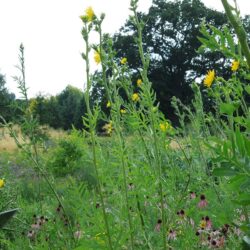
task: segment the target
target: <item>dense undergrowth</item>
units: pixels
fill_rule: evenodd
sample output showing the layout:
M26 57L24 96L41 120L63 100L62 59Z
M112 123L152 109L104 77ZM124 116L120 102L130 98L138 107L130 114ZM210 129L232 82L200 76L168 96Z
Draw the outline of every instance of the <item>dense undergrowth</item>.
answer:
M232 74L230 79L223 79L210 68L204 80L205 89L193 82L194 99L190 106L184 106L178 99L173 98L172 104L179 118L180 127L172 127L170 122L158 109L155 94L147 77L147 72L150 65L150 55L143 51L141 30L143 26L136 13L137 0L131 1L132 21L137 28L137 42L143 67L138 70L140 76L135 84L131 81L133 73L129 71L125 57L118 62L113 57L112 42L107 36L103 36L101 27L104 15L98 18L90 7L82 17L83 25L82 34L87 48L82 56L87 66L87 79L85 97L88 112L83 119L84 131L72 130L71 134L57 140L47 139L29 108L25 80L23 47L20 48L21 77L17 81L27 103L22 107L23 117L19 133L2 118L2 124L7 132L13 137L20 150L15 154L1 154L0 163L0 212L0 249L191 249L249 249L250 233L249 221L250 155L250 114L249 109L250 79L248 54L249 50L244 43L244 35L237 10L227 9L227 1L222 2L239 38L230 34L227 28L219 30L211 26L202 25L200 39L203 44L200 51L209 50L222 53L232 60ZM107 106L110 110L109 116L104 115L98 104L91 106L89 100L92 79L89 73L89 54L93 49L96 63L100 64L101 72L100 77L108 99ZM99 119L105 121L105 137L97 136L96 126ZM90 32L98 32L101 42L97 45L91 45L89 41ZM211 103L211 112L204 112L202 90ZM107 77L106 71L112 67L112 76ZM123 99L119 94L121 90L127 96Z

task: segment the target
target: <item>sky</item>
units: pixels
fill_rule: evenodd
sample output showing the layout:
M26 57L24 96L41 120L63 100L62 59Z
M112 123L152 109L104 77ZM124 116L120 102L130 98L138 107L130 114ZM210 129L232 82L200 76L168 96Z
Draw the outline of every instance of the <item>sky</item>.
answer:
M81 34L82 22L79 17L87 7L92 6L96 14L105 13L106 15L103 25L103 32L114 33L124 24L130 13L129 8L130 0L0 0L0 32L1 36L0 43L0 73L5 75L6 79L6 87L18 97L20 96L15 82L12 77L19 74L18 69L14 66L18 64L19 45L23 43L25 50L26 81L28 89L28 96L33 97L40 93L44 95L55 95L59 93L69 84L82 89L84 88L85 76L85 65L80 53L84 51L84 43ZM250 4L249 0L237 0L238 4L242 14L250 14ZM202 0L207 6L220 10L224 10L220 0ZM139 11L147 12L153 0L139 0ZM97 68L94 62L91 65L92 72ZM95 42L95 37L92 37L92 41Z

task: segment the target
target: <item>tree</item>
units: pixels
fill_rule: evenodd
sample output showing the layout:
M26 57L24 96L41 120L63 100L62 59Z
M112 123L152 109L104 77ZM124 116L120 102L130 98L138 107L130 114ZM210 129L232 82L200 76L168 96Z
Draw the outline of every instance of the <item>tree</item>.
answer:
M14 116L13 111L10 106L13 101L15 100L15 96L13 93L9 93L8 89L5 86L6 82L5 77L4 75L0 74L0 115L4 117L4 118L7 122L11 120L13 117Z
M38 120L41 125L48 125L54 128L58 128L62 127L60 123L60 112L58 104L57 98L53 96L48 97L44 96L41 94L35 97L37 98L33 98L29 100L29 105L31 110L33 114Z
M83 127L82 118L86 110L85 105L83 94L81 90L72 86L68 85L59 95L55 96L46 97L39 94L36 98L30 99L29 105L31 110L33 114L38 120L40 124L45 124L50 126L54 128L62 128L66 130L71 129L73 124L74 127L79 129Z
M60 111L60 121L63 129L68 129L72 128L72 124L76 126L76 128L82 128L82 117L86 110L85 105L83 100L84 96L82 91L81 90L70 85L68 85L57 97L59 109Z
M229 72L225 68L226 59L220 54L206 53L202 55L196 53L201 44L197 38L200 34L199 32L200 26L203 20L219 28L227 22L226 16L222 13L208 8L199 0L168 1L164 0L154 0L152 6L147 14L139 13L139 17L143 20L145 24L143 32L144 49L150 53L151 61L149 72L149 79L153 82L153 87L156 92L158 101L160 101L160 108L167 117L174 121L175 119L174 113L170 103L173 96L179 98L182 102L187 104L191 101L193 94L190 85L195 79L201 79L209 69L214 69L223 76ZM136 78L140 76L138 70L141 66L137 47L134 39L136 30L131 21L128 21L114 37L114 48L118 51L117 56L120 57L126 56L128 59L129 66L138 71Z

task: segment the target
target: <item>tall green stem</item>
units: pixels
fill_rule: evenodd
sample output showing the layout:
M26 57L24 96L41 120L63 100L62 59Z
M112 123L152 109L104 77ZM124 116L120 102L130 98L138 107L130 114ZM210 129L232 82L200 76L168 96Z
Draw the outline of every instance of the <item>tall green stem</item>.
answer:
M93 117L92 112L90 108L90 102L89 100L91 84L89 70L90 72L89 61L89 42L88 37L89 31L87 23L86 22L85 27L87 34L85 37L86 49L86 54L85 52L86 58L86 69L87 85L87 89L85 93L85 101L86 103L89 122L89 127L91 139L93 160L94 168L97 181L97 185L98 193L100 197L101 201L103 216L105 224L108 240L109 249L112 250L113 249L112 244L110 232L107 215L105 208L104 199L101 187L101 185L98 168L97 163L96 151L95 130L95 124L92 119Z
M121 160L122 169L123 183L124 188L125 200L129 225L130 233L131 245L131 249L133 250L134 248L134 241L133 232L132 221L129 208L128 196L128 192L127 188L128 188L126 176L126 162L124 152L125 154L125 142L119 125L120 121L120 111L118 106L117 109L116 113L117 119L112 119L112 120L117 121L115 123L117 135L119 139L120 148L122 153ZM108 99L111 103L111 96L110 91L107 84L106 71L106 66L103 60L103 47L102 34L101 23L98 27L99 31L99 46L101 59L102 69L102 78Z
M162 187L162 169L159 150L158 145L157 131L156 130L155 117L154 112L150 112L149 116L152 127L153 135L153 139L154 151L156 159L156 164L158 171L159 190L160 194L161 211L162 223L162 229L163 249L165 250L167 249L166 232L166 220L164 210L163 185ZM136 10L136 4L133 4L133 0L131 3L131 8L134 14L134 21L137 28L138 36L138 47L143 67L143 69L141 73L142 74L142 78L144 83L147 84L145 91L147 93L143 93L148 97L146 98L150 101L149 105L149 108L153 108L154 104L151 98L150 87L149 81L147 76L147 72L149 64L149 59L145 57L142 44L142 23L139 21Z
M125 199L127 211L128 220L129 224L130 231L131 247L132 250L136 247L134 247L134 243L133 230L132 223L129 206L128 197L128 187L127 183L126 174L125 157L124 153L125 149L125 143L123 138L121 134L121 131L119 131L118 137L119 135L120 146L122 151L122 155L121 159L122 163L123 183L124 185Z

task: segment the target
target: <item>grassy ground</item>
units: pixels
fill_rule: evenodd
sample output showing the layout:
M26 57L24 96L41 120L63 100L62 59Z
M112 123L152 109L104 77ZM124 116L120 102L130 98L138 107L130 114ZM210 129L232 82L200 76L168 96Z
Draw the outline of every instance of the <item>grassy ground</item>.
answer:
M15 153L18 149L14 139L7 133L6 129L2 128L0 128L0 152L13 153ZM58 129L58 130L51 128L47 127L43 127L43 130L46 131L46 132L51 139L57 139L65 137L67 134L65 131L61 130ZM18 126L14 126L14 127L18 134L20 134L20 129ZM22 139L20 136L17 138Z
M4 249L19 249L18 246L22 245L23 249L75 249L71 246L82 246L78 250L108 249L105 245L105 228L99 222L103 220L101 200L95 193L96 180L93 168L91 152L91 144L77 132L66 136L66 132L49 130L53 138L63 138L61 143L49 147L41 156L49 173L54 173L53 185L63 201L68 218L51 192L47 182L33 169L32 164L24 155L15 153L9 146L10 151L2 158L2 163L5 167L6 186L4 190L5 195L12 194L8 207L19 207L20 211L9 226L15 230L9 237L15 236ZM191 144L186 146L186 140L182 139L180 144L186 151L187 160L181 151L176 149L180 146L173 140L168 148L163 149L162 159L164 172L164 202L167 226L167 243L170 249L209 249L213 247L207 239L214 229L219 235L227 223L231 225L226 236L214 237L224 247L220 249L239 249L239 241L230 222L242 216L242 211L237 212L224 192L224 183L214 185L214 180L207 175L202 162L202 153L207 154L203 144L200 150L196 141L188 140ZM135 249L161 249L162 242L160 216L160 199L157 181L154 177L154 166L150 165L146 156L141 142L130 136L126 139L127 149L130 155L129 160L129 170L127 174L128 195L132 224L135 231L134 235ZM98 164L101 179L104 184L103 191L105 198L105 205L108 212L109 223L114 227L111 231L112 241L116 243L119 249L130 249L129 235L126 231L128 227L128 222L125 208L123 184L121 173L121 155L117 152L118 140L113 134L111 137L102 137L97 140L103 147L97 148ZM34 227L41 217L47 218L48 222L43 222L41 229L34 231ZM200 208L200 195L205 195L207 204ZM74 235L79 235L75 244L72 238L72 230ZM151 140L145 140L150 152ZM36 232L34 236L29 234L30 230ZM190 197L190 192L194 192L194 196ZM72 229L68 225L70 220ZM227 241L223 243L218 239Z
M6 129L2 128L0 128L0 152L11 153L15 153L18 149L14 139L7 133ZM43 129L48 135L52 140L57 140L66 136L67 136L67 132L63 130L59 129L55 129L48 127L43 127ZM170 144L171 148L176 149L180 148L177 142L173 140ZM20 134L20 129L18 126L14 126L14 127L17 132L17 134ZM100 137L101 141L104 141L108 139L110 137ZM127 138L129 142L129 140L131 139ZM21 139L20 135L19 138L20 139Z

